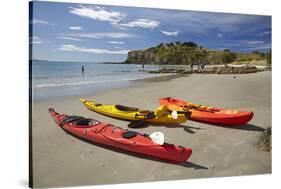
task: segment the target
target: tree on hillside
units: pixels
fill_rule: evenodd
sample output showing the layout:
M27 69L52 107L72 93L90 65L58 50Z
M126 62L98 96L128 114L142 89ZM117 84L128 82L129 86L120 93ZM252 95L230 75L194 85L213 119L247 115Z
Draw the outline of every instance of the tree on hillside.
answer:
M260 52L256 50L251 52L253 53L251 54L260 54Z
M233 62L235 58L235 54L230 51L229 49L225 49L222 55L221 59L222 63L226 64L229 63Z
M183 45L184 46L196 48L197 46L197 44L193 42L184 42Z
M159 48L164 46L163 42L162 44L161 42L157 47Z
M175 46L174 45L174 43L173 42L165 44L169 47Z
M252 59L259 60L260 60L265 58L265 54L262 52L255 50L256 51L252 51L252 55L254 55Z

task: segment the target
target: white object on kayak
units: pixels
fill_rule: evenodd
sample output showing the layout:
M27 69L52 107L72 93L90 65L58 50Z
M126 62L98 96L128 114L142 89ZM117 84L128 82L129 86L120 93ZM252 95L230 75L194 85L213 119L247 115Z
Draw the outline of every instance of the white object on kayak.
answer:
M173 119L178 119L178 115L177 111L173 110L171 114Z
M164 143L164 134L161 132L154 132L148 136L152 139L153 143L154 141L156 144L163 145Z

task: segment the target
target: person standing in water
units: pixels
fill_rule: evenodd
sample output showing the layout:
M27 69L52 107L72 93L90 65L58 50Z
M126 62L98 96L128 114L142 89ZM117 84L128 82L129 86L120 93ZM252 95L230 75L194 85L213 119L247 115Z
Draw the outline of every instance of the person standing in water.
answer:
M82 74L84 74L84 65L82 65L81 72L82 70Z
M84 65L82 65L81 70L82 74L82 78L84 81Z

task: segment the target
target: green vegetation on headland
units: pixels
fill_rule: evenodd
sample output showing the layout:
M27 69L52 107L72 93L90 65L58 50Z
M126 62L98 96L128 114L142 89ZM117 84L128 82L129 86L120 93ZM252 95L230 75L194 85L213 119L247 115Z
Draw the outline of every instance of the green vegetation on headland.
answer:
M271 49L269 52L265 53L257 51L254 51L250 53L232 52L228 49L222 50L221 51L204 48L200 46L193 42L182 42L178 41L174 43L162 43L155 47L153 47L143 50L138 50L130 51L126 60L125 63L132 64L146 64L177 65L181 65L204 64L227 64L231 63L242 64L240 63L247 64L256 63L265 65L266 64L271 65Z

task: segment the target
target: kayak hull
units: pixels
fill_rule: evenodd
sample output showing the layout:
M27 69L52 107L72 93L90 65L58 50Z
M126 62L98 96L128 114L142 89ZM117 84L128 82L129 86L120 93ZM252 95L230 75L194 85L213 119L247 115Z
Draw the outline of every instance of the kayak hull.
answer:
M135 153L168 161L175 162L184 162L188 160L192 153L192 148L185 148L180 146L176 146L172 144L165 143L161 145L154 143L149 136L134 132L136 135L131 138L124 138L123 134L129 131L122 128L100 122L94 119L86 119L90 122L96 124L91 126L87 125L85 126L78 125L74 122L63 123L68 115L56 113L53 109L50 109L50 113L53 118L58 125L63 129L69 133L80 138L90 141L105 145L111 147Z
M124 107L128 109L126 110L127 109L122 110L121 108L125 106L115 105L97 104L97 103L80 98L80 100L88 109L107 116L124 120L133 121L141 120L145 119L146 115L151 112L151 111L139 109L140 108ZM161 123L172 124L177 124L186 122L189 118L183 114L179 114L177 118L178 119L173 119L173 118L170 114L168 115L167 115L156 117L152 119L146 120L146 122L151 123L157 124Z
M161 98L160 100L160 104L163 105L168 105L166 106L174 105L180 108L185 111L191 111L192 113L190 117L190 119L196 121L209 123L213 124L237 126L246 124L247 123L253 118L254 114L253 112L243 111L233 110L221 108L216 108L205 106L190 103L190 102L185 101L173 98L168 97L166 98Z

